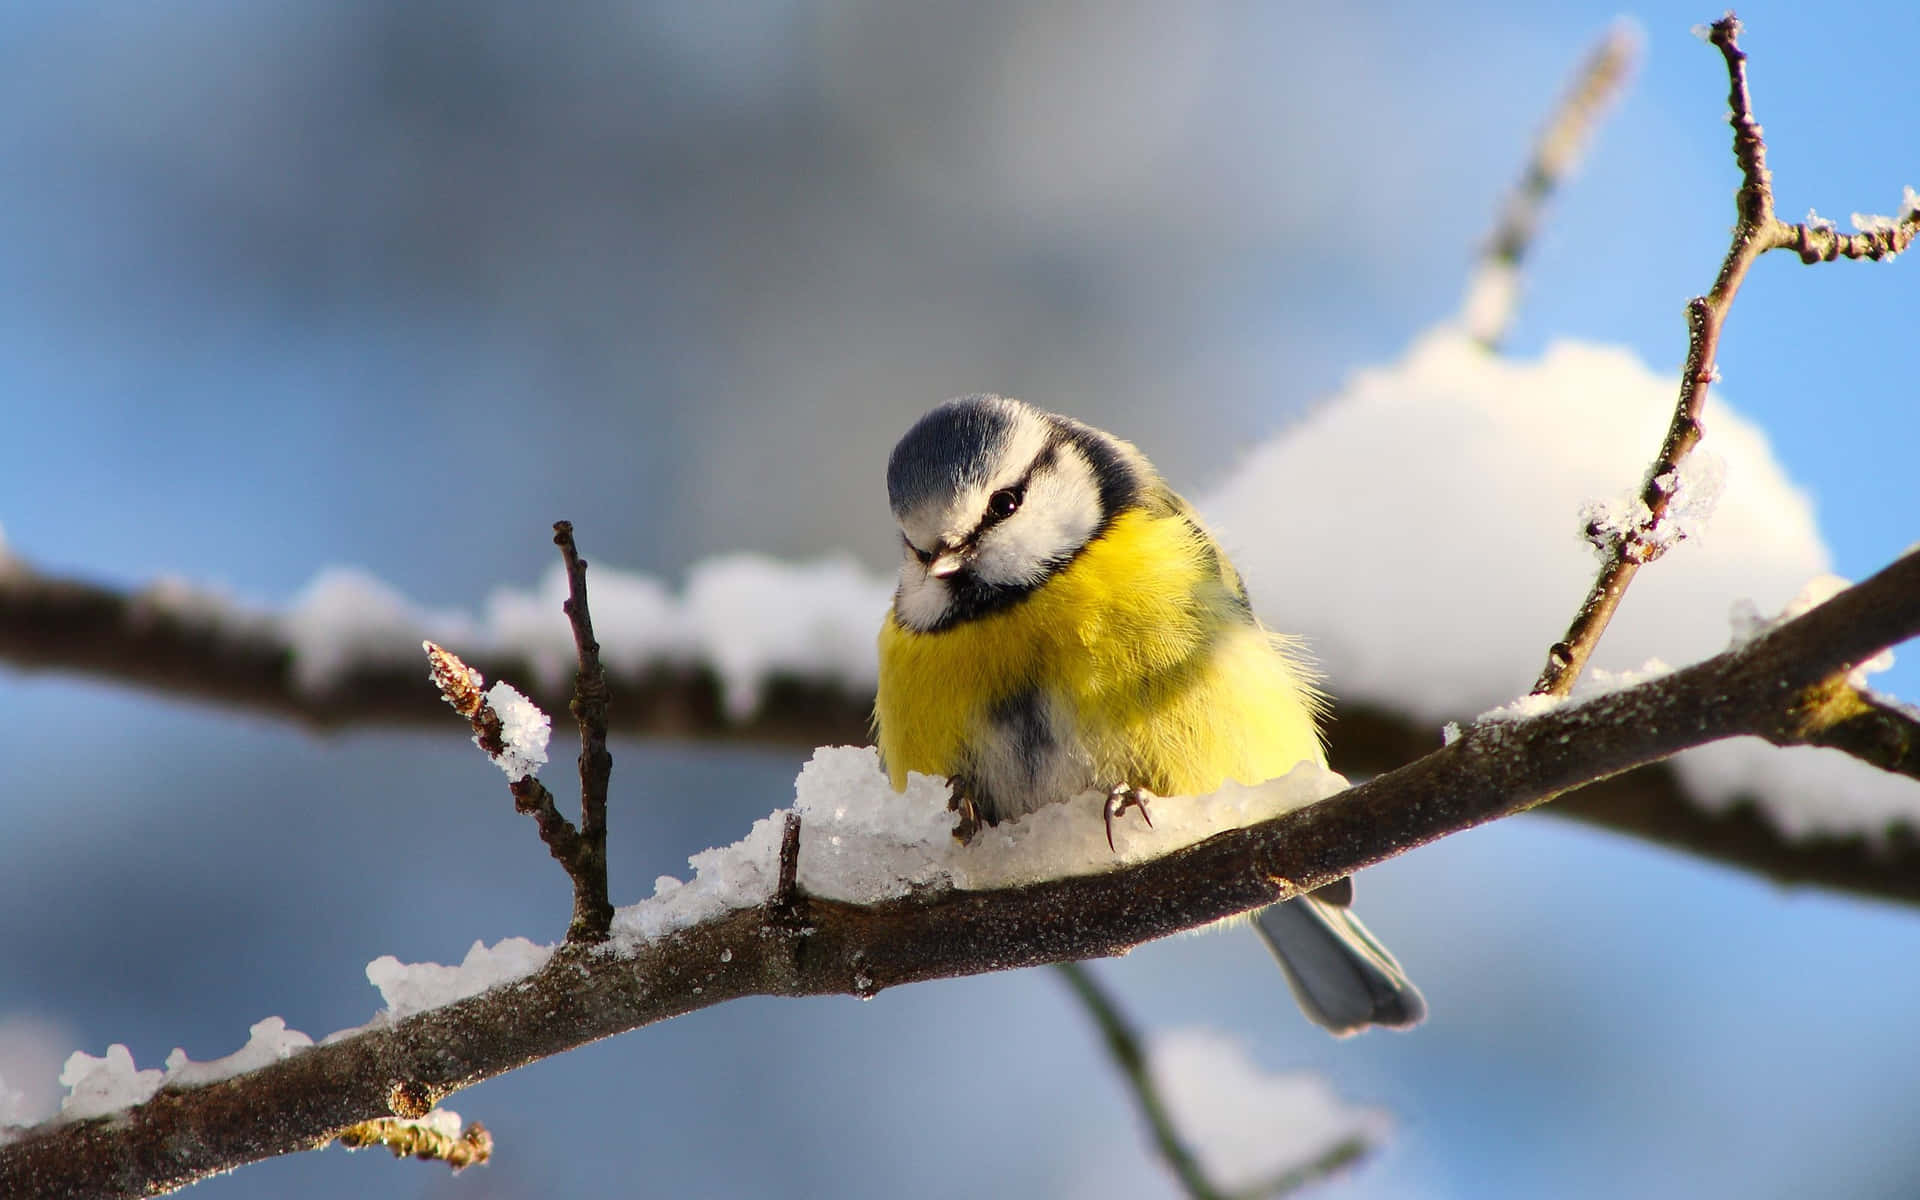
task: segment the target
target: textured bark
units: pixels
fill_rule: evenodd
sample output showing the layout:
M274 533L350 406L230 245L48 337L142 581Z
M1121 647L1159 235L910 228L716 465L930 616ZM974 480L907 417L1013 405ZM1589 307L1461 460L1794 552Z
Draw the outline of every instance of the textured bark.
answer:
M1883 647L1920 633L1920 555L1909 555L1864 583L1742 648L1636 687L1524 720L1479 723L1448 746L1313 806L1114 872L984 892L947 891L867 906L819 899L785 889L757 907L727 913L622 955L604 946L564 945L547 967L525 981L326 1045L229 1081L161 1095L119 1117L47 1127L0 1149L0 1195L129 1196L154 1194L265 1157L320 1145L346 1126L385 1115L416 1116L455 1090L563 1050L744 995L872 994L901 984L1105 955L1307 891L1435 839L1540 804L1562 792L1728 735L1776 736L1803 716L1804 699Z

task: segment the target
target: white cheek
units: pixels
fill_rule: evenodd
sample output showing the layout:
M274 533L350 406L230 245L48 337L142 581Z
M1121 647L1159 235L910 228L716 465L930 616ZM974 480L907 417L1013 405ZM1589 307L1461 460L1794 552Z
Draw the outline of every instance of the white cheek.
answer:
M951 596L946 582L932 577L916 561L902 564L899 587L895 600L895 612L901 623L910 629L924 631L931 628L946 615L951 603Z
M1020 510L982 537L974 567L978 577L990 583L1032 585L1044 578L1050 565L1086 544L1099 522L1098 496L1090 477L1075 478L1072 471L1037 476Z

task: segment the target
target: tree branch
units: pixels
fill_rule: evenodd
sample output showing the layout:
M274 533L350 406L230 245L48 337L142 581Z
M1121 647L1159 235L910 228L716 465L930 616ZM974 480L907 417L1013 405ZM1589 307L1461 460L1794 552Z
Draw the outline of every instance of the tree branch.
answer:
M585 582L586 563L577 556L570 523L561 520L554 527L568 575L570 595L564 606L573 628L578 660L572 709L580 726L582 746L578 761L581 783L581 822L578 828L560 813L550 791L529 770L535 763L509 760L502 719L482 687L485 677L452 653L430 641L422 643L430 661L430 678L447 703L471 722L477 745L499 764L509 767L510 790L518 810L535 818L541 838L573 882L574 900L567 941L597 942L606 940L613 913L607 878L605 813L612 758L607 750L607 688L591 626ZM538 762L545 762L545 717L541 716L542 734Z
M146 593L122 594L91 584L39 576L18 560L0 560L0 657L19 666L77 672L329 730L358 726L442 729L445 711L420 684L417 661L352 663L325 694L309 693L297 684L291 647L269 622L246 625L201 620L149 602ZM1758 873L1783 884L1811 885L1887 900L1920 904L1920 830L1897 825L1886 840L1787 837L1751 803L1719 813L1708 811L1668 765L1655 764L1564 797L1544 810ZM658 664L633 671L607 673L610 729L631 735L795 748L867 742L872 691L830 679L775 676L766 683L761 704L743 720L728 716L717 677L707 669ZM1332 766L1350 776L1377 775L1426 754L1440 741L1434 726L1373 704L1336 700L1329 723ZM1879 704L1885 726L1879 744L1920 744L1920 722L1907 709ZM533 661L514 655L476 655L471 662L489 678L540 679ZM547 712L568 706L567 692L535 686L530 695ZM1863 756L1861 747L1812 738L1808 741Z
M1839 256L1879 259L1907 248L1920 228L1920 207L1914 207L1885 230L1842 237L1829 228L1787 225L1777 219L1762 130L1754 115L1746 74L1746 56L1737 43L1741 26L1731 11L1710 27L1709 40L1722 51L1730 81L1729 102L1734 154L1743 178L1735 200L1739 216L1729 249L1710 291L1688 303L1689 346L1676 407L1662 445L1640 489L1641 516L1608 536L1607 559L1564 637L1550 649L1546 664L1533 689L1536 694L1567 696L1641 566L1664 553L1679 538L1662 527L1678 490L1681 467L1703 433L1699 417L1717 371L1717 348L1726 316L1752 264L1768 250L1792 247L1810 264Z
M1746 734L1777 736L1792 728L1806 697L1890 645L1920 633L1920 554L1909 554L1865 581L1748 644L1642 685L1524 719L1477 723L1452 744L1323 802L1109 873L980 892L940 891L865 906L803 895L805 923L791 921L769 902L727 912L625 952L568 943L536 974L488 993L323 1044L255 1072L198 1088L166 1090L119 1117L51 1125L0 1148L0 1195L147 1196L260 1158L318 1146L348 1126L385 1115L418 1116L453 1091L565 1049L745 995L870 994L902 984L1125 952L1140 943L1301 894L1430 841L1538 805L1572 788L1713 740Z
M444 728L444 711L420 685L417 659L410 656L349 661L320 688L302 685L292 641L274 619L240 617L175 602L164 584L126 593L88 581L39 573L22 560L0 555L0 660L26 671L47 670L83 675L240 711L284 719L322 731L368 726ZM629 671L606 672L610 728L629 734L796 746L865 738L873 694L834 680L785 675L768 679L758 710L743 720L728 717L718 676L709 668L657 662ZM569 709L571 692L542 684L539 665L522 653L463 655L485 678L529 680L528 694L546 711Z
M569 597L563 606L571 625L577 656L574 696L568 705L579 726L582 745L577 762L581 785L580 852L568 868L576 883L575 907L567 939L597 941L605 940L614 914L607 883L606 816L612 758L607 748L609 692L592 627L586 584L587 562L578 556L570 521L554 524L554 541L560 548L568 577Z
M1633 70L1640 42L1632 25L1624 21L1616 24L1585 56L1569 87L1535 141L1522 176L1510 194L1468 285L1461 318L1468 334L1489 351L1497 351L1512 325L1519 286L1519 267L1534 243L1546 206L1578 162L1595 129Z

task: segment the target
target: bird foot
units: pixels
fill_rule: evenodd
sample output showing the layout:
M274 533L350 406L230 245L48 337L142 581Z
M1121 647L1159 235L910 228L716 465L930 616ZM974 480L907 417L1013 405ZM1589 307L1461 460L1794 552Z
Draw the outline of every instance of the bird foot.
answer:
M1115 849L1113 833L1115 818L1122 816L1128 808L1137 808L1148 827L1153 828L1147 801L1155 796L1150 791L1122 782L1110 788L1104 808L1107 840L1111 851Z
M985 824L972 797L964 789L957 777L948 780L951 791L948 805L949 810L957 814L958 818L952 832L954 838L962 844L970 844Z

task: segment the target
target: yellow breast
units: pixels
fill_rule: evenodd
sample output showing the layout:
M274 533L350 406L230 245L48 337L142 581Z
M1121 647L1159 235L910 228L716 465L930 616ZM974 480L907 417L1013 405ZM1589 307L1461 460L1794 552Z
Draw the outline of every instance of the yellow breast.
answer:
M1021 603L933 634L908 630L890 613L880 633L880 674L875 713L876 736L894 788L904 788L909 770L938 776L961 773L978 739L993 736L989 714L1013 697L1039 689L1071 716L1072 733L1103 786L1124 781L1165 795L1210 792L1229 779L1252 783L1282 774L1302 760L1323 760L1316 722L1316 697L1295 654L1242 612L1204 535L1183 518L1132 510L1116 518L1105 533Z

